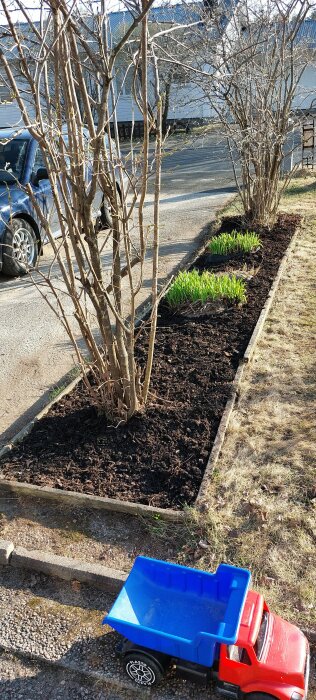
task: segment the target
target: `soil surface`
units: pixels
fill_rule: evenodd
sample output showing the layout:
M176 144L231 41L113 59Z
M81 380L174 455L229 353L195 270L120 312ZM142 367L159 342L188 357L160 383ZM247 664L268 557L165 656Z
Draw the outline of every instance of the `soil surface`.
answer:
M1 474L3 478L134 501L157 506L179 508L193 503L198 491L220 420L228 398L239 360L243 355L278 268L280 261L299 222L299 215L281 215L274 229L259 231L263 245L258 266L258 253L252 259L236 260L236 268L254 267L254 274L247 282L247 303L240 307L224 307L221 313L199 313L198 318L171 311L163 302L160 307L151 390L151 401L144 415L135 417L126 425L108 426L105 418L98 416L82 383L68 396L55 405L49 414L36 425L30 435L1 461ZM143 364L146 352L147 337L145 331L139 339L138 348L139 362ZM238 219L224 220L221 230L228 231L238 226ZM203 255L195 266L201 269L208 267L207 258ZM223 269L235 267L230 262Z

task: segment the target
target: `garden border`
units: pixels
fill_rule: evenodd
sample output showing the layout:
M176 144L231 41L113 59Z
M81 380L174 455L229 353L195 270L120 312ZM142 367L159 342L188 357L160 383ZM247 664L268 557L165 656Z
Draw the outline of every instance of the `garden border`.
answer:
M120 512L136 516L140 515L144 517L155 517L165 521L174 522L183 522L186 516L185 511L178 511L171 509L164 509L157 507L137 503L77 492L48 487L43 487L23 482L11 481L0 478L0 496L12 495L24 497L28 496L34 498L43 498L47 500L57 500L68 504L74 507L85 507L98 509L115 512Z
M125 572L101 565L98 563L93 563L40 550L30 550L20 546L16 546L13 542L0 539L0 563L5 566L10 566L11 568L26 569L65 580L70 581L76 580L82 583L94 586L111 594L118 594L125 582L128 574Z
M292 238L281 260L279 267L244 354L239 363L232 385L230 398L228 398L215 438L197 496L193 505L199 510L204 511L208 510L207 501L207 491L215 468L218 461L239 391L244 372L245 366L251 362L265 322L274 299L287 262L296 244L304 218ZM180 522L186 519L185 510L165 509L122 500L90 495L61 489L38 486L22 482L5 480L0 477L0 495L8 493L41 498L62 500L77 508L84 505L89 507L137 515L156 517L169 522ZM82 378L81 373L54 399L45 406L11 441L0 450L0 459L8 452L30 432L36 422L46 415L53 405L72 390ZM205 249L206 237L204 235L201 244L193 256L186 256L186 262L182 261L176 270L177 272L185 266L192 265ZM141 307L141 312L138 318L139 324L148 313L148 299ZM162 287L162 293L165 294L175 274L174 272ZM218 223L218 217L210 224L213 229ZM210 233L206 234L208 241ZM223 210L218 212L219 217Z

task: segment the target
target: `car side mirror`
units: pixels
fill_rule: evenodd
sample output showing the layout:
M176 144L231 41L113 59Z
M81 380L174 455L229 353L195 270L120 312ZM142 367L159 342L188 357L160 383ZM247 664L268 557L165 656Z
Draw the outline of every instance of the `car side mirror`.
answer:
M45 167L42 167L38 168L34 177L34 184L37 185L38 185L41 180L44 180L49 179L48 172L46 168Z

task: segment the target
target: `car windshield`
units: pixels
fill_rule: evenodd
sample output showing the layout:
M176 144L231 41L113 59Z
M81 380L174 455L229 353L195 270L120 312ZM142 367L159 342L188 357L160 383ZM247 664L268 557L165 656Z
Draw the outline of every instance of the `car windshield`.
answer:
M261 623L257 639L254 648L258 661L261 658L265 642L268 625L268 612L264 610L262 617Z
M21 180L23 172L28 141L27 140L15 138L6 143L0 143L0 184L11 184Z

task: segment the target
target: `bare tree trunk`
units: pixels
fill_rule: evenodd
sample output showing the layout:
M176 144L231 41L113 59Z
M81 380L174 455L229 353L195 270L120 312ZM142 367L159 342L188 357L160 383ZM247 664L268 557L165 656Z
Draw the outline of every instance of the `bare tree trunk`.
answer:
M145 404L147 401L151 374L152 370L155 340L157 324L158 300L158 272L159 250L159 208L161 185L161 168L162 146L162 102L161 97L159 94L157 112L157 123L155 153L155 166L156 170L155 177L154 208L154 222L153 255L152 293L152 305L149 341L143 391L143 398Z

